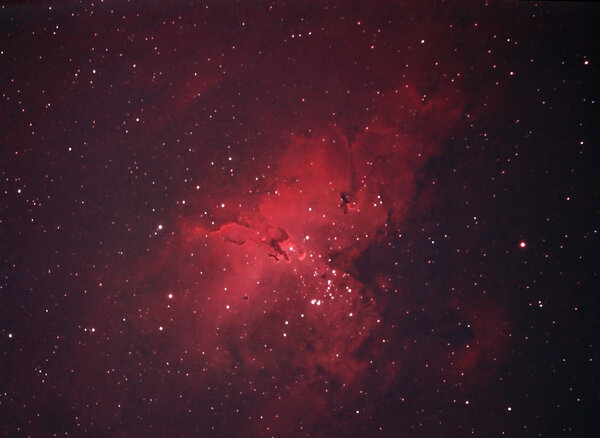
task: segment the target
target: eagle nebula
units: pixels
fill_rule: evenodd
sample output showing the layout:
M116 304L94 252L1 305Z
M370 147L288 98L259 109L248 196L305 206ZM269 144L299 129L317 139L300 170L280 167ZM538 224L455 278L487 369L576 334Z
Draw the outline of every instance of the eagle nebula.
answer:
M10 2L0 8L2 183L2 232L0 436L221 437L415 437L584 436L598 427L598 353L593 334L597 328L597 182L595 178L597 97L597 5L523 2L251 2L111 1Z

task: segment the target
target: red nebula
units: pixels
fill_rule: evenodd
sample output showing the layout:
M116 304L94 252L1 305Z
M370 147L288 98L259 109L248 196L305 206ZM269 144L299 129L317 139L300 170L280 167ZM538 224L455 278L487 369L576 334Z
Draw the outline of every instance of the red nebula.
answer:
M293 136L269 178L270 188L247 197L246 202L239 202L239 196L223 197L210 214L182 218L173 237L155 262L143 269L150 280L147 293L140 293L136 306L143 311L131 322L135 329L167 339L161 355L179 358L196 385L207 385L216 378L227 380L236 387L249 382L264 382L266 376L287 390L287 395L269 399L274 408L284 403L297 406L288 410L288 416L302 415L315 406L330 406L347 399L351 401L376 368L386 369L386 378L376 385L381 388L393 383L403 357L392 355L391 361L381 359L391 338L403 343L401 334L384 332L384 302L377 297L393 288L391 278L375 280L373 288L359 279L355 263L363 253L401 223L415 195L418 172L431 156L439 152L438 139L413 132L411 136L400 128L418 112L418 124L427 121L449 129L458 118L460 106L441 99L424 105L407 91L403 106L393 100L385 102L386 118L380 118L351 141L339 128L333 126L306 137ZM469 369L477 359L462 354L458 368ZM153 292L163 283L174 299L165 300L167 291ZM292 422L281 424L281 433L289 432ZM323 409L322 416L334 415L334 411Z

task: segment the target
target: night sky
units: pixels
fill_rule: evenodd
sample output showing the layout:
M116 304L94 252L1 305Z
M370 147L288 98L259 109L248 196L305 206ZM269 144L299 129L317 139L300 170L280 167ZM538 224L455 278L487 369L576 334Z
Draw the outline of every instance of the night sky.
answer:
M115 437L594 437L600 432L599 270L599 3L542 2L302 1L100 1L10 2L0 7L0 437L100 436Z

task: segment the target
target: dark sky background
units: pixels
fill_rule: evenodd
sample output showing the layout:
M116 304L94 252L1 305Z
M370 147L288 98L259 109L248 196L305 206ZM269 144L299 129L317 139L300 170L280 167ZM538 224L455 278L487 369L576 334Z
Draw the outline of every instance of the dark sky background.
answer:
M98 436L123 437L592 437L599 433L599 386L598 83L599 4L594 2L411 2L99 1L11 2L0 7L0 437Z

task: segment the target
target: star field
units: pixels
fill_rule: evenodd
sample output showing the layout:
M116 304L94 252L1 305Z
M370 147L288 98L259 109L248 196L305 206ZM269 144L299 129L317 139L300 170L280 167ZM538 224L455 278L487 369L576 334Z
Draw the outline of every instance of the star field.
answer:
M10 2L0 6L0 140L0 249L0 436L232 437L589 437L598 430L598 234L597 23L600 10L595 3L529 2L263 2L106 1Z

